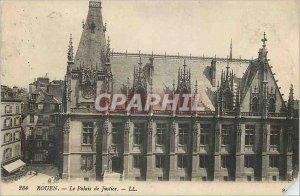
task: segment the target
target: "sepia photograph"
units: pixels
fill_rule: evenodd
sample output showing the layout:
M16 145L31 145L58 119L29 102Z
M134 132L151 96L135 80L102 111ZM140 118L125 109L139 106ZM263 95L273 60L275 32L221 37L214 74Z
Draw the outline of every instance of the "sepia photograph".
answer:
M138 1L98 0L38 0L34 1L4 0L0 2L1 68L1 195L167 195L299 195L299 1L226 1L200 1L142 0Z

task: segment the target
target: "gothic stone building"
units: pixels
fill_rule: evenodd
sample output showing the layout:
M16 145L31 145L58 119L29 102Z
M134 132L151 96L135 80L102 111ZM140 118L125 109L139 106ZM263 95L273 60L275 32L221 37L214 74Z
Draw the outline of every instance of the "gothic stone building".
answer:
M88 13L83 29L77 52L73 58L72 37L70 39L63 105L63 119L62 132L60 173L64 179L91 180L104 180L115 179L136 180L205 181L209 180L232 181L271 181L288 180L292 178L293 136L297 131L293 110L293 89L291 88L288 104L283 99L267 57L266 36L262 40L262 46L259 50L257 58L250 60L232 57L232 44L229 57L225 58L171 55L115 53L110 50L110 41L105 39L106 26L102 23L101 2L90 1ZM148 113L132 110L127 114L123 108L103 113L96 111L94 105L95 98L102 93L123 93L130 99L134 93L184 94L199 95L201 99L200 110L195 112L163 111L153 106Z

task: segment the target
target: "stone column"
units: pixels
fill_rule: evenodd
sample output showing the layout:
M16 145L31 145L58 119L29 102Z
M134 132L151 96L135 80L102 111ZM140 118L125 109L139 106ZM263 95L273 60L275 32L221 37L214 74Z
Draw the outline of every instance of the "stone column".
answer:
M123 178L126 179L127 179L129 171L129 134L131 125L131 121L130 117L126 117L124 125L124 142L123 140L124 145L123 164L124 175Z
M110 120L107 123L107 141L106 139L107 143L107 149L108 155L107 153L108 163L108 172L112 172L112 159L111 161L112 154L110 153L114 153L113 149L111 148L112 140L112 126Z
M69 160L70 156L69 158L70 153L69 152L70 148L70 144L69 139L70 139L69 135L70 131L70 120L71 119L67 118L64 125L63 130L63 149L62 162L63 167L61 173L62 171L62 178L66 180L68 180L70 176L69 176L70 171Z
M240 122L237 122L236 129L236 154L235 152L236 158L236 166L235 177L237 181L238 181L242 180L244 171L244 165L242 159L244 158L243 153L244 149L242 143L242 130Z
M152 140L153 126L154 122L153 121L153 117L150 117L149 121L148 119L147 134L147 150L146 155L147 163L146 180L153 180L153 162L152 145Z
M292 161L293 149L293 134L292 130L293 131L292 127L289 127L287 134L287 143L286 147L287 145L286 154L286 179L284 180L292 180L293 172L293 165Z
M263 122L262 127L262 152L261 171L261 180L263 181L268 180L267 177L267 170L269 166L268 156L269 148L269 147L270 129L266 122Z
M105 172L109 171L108 153L108 151L107 140L109 128L109 121L108 117L105 117L102 128L101 134L102 134L101 138L102 144L102 174L103 176Z
M199 142L198 140L199 136L200 124L198 120L195 120L194 123L193 127L192 140L192 162L191 160L192 164L191 180L194 181L198 181L200 180L199 167L199 160L198 149Z
M96 154L96 180L98 181L102 181L103 179L102 161L102 135L103 125L103 121L100 121L96 122L96 129L95 138L95 142L96 150L95 148Z
M169 179L170 181L175 180L176 176L176 171L177 159L175 155L175 147L176 131L177 127L176 122L174 117L173 119L172 117L169 137L170 141L170 145L169 152L170 150L169 167Z
M221 180L219 179L220 167L220 143L221 145L220 136L220 126L221 126L218 121L216 123L215 121L215 126L214 135L215 133L214 142L214 161L212 165L215 167L211 169L215 170L214 171L214 180Z

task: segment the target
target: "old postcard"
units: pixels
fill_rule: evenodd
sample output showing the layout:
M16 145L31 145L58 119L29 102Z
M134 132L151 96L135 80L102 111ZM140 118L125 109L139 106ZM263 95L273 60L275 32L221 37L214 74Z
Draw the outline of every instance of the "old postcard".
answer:
M299 1L125 1L68 1L58 1L42 0L38 1L3 0L1 6L1 195L221 195L298 195L299 147Z

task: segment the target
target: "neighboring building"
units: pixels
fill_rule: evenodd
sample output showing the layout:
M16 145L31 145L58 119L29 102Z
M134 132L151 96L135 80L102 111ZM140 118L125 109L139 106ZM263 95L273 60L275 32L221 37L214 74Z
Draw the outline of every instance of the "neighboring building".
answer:
M110 52L110 41L106 42L100 2L90 1L88 15L83 27L83 31L75 57L73 59L73 47L71 38L68 54L68 62L65 80L65 89L63 102L62 129L61 157L59 170L64 179L105 180L113 178L136 180L205 181L209 180L232 181L275 181L292 179L293 136L298 130L298 123L294 119L299 117L293 114L294 102L291 89L288 106L286 106L267 58L266 38L264 34L258 58L251 60L233 58L231 44L229 58L157 55L117 53ZM97 112L94 107L95 98L102 93L125 93L129 101L134 93L143 94L151 93L168 94L186 94L199 95L201 99L201 110L196 112L163 111L152 107L149 113L140 113L133 110L128 114L122 109L105 113Z
M22 129L21 125L22 121L22 100L24 93L25 95L25 90L14 87L12 89L7 86L1 85L1 139L2 137L1 148L2 154L1 169L2 177L9 176L19 171L25 164L22 160L23 159L22 154Z
M47 74L46 75L41 77L35 78L34 77L34 82L30 83L29 86L29 91L30 93L37 89L38 88L40 88L46 91L47 89L48 84L49 86L50 80Z
M57 164L58 159L57 132L57 123L59 123L58 113L60 112L61 104L63 84L62 81L54 81L50 82L49 78L45 77L39 77L34 83L30 84L30 88L29 97L27 101L27 114L23 121L23 126L25 131L26 139L25 150L26 148L25 159L27 163L48 163Z

